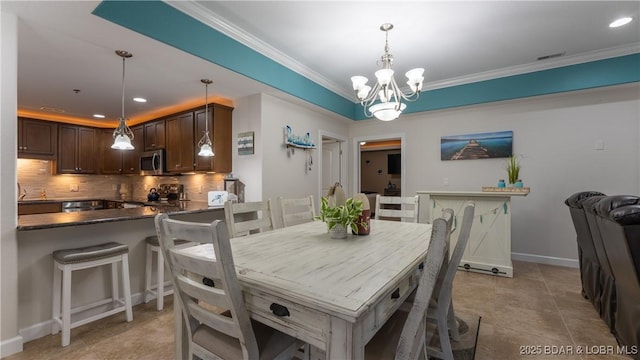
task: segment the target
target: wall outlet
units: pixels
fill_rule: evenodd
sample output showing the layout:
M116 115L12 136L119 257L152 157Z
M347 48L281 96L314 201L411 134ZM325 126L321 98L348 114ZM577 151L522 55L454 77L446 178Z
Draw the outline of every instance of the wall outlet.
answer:
M79 190L79 184L75 183L71 183L69 188L70 192L78 192Z
M604 150L604 140L598 139L600 140L596 140L595 145L595 150Z
M444 186L448 186L449 184L449 179L445 177L444 179L443 177L443 184Z
M203 190L203 185L199 185L199 194L202 194Z
M117 189L117 185L116 184L112 184L111 188L112 188L113 191L116 191Z

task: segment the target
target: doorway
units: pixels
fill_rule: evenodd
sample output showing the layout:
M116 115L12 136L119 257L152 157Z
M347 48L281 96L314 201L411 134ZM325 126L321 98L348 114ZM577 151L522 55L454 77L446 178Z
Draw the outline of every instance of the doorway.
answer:
M340 135L328 132L320 131L319 160L320 164L318 197L317 198L316 206L319 206L321 197L327 195L329 187L338 182L346 189L348 185L347 182L347 163L345 159L346 147L346 138Z
M405 133L400 134L392 134L354 138L354 169L355 179L353 189L354 193L366 192L370 194L372 198L377 194L386 195L404 196L406 179L405 174L406 170L405 163Z

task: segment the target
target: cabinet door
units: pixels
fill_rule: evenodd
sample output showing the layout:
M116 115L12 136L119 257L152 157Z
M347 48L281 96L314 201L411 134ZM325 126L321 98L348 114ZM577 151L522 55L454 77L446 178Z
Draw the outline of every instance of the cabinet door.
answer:
M56 154L57 132L57 124L52 122L43 121L23 118L18 118L18 156L22 158L54 159Z
M144 127L141 125L131 128L134 135L132 143L135 149L134 150L122 151L122 163L123 173L128 174L140 174L140 155L143 151L144 145Z
M77 169L77 163L76 159L77 153L77 127L69 125L60 125L58 131L58 144L57 167L57 173L76 173Z
M78 173L97 173L98 157L98 143L97 138L98 138L96 129L91 128L79 127L78 130L78 153L77 157L78 161Z
M214 147L214 158L213 171L221 173L228 173L232 171L232 147L233 143L232 132L232 114L233 108L222 105L214 104L213 106L213 130L212 139Z
M173 172L193 171L194 167L194 133L193 135L194 125L193 112L189 112L166 120L166 155L167 171Z
M122 174L122 151L111 149L111 145L113 144L113 129L102 129L99 131L100 157L100 174Z
M213 169L214 159L217 154L214 147L214 157L208 157L198 156L197 154L200 150L198 147L198 143L203 136L205 131L205 121L209 122L208 126L210 138L213 140L213 124L212 120L213 116L213 108L211 107L208 113L208 119L205 118L205 110L199 110L194 113L195 121L194 143L195 163L195 170L200 171L210 171Z
M165 120L159 120L144 124L144 145L145 151L150 151L162 148L165 148Z

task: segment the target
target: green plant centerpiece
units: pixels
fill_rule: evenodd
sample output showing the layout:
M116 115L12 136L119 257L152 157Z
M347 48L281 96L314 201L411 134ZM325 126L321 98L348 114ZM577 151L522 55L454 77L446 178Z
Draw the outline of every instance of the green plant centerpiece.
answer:
M327 223L329 231L332 235L332 237L343 238L347 235L346 230L351 229L354 233L358 233L358 225L362 226L366 228L367 225L360 216L363 210L363 202L348 197L343 204L330 205L330 200L323 196L321 200L320 215L315 218ZM344 228L344 234L333 236L332 230L339 230L337 229Z
M506 169L508 177L508 183L511 184L515 184L519 179L520 164L516 156L514 155L510 157L509 158L507 162Z

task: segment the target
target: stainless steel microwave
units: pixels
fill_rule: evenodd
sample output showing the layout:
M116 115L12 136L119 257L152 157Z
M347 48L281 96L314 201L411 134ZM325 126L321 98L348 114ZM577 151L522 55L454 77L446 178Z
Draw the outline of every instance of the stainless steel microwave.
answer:
M159 149L153 151L143 152L140 157L140 165L141 175L162 175L166 173L165 154L165 149Z

